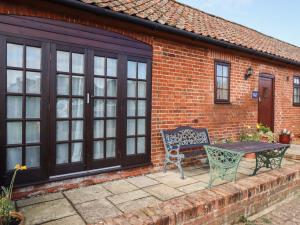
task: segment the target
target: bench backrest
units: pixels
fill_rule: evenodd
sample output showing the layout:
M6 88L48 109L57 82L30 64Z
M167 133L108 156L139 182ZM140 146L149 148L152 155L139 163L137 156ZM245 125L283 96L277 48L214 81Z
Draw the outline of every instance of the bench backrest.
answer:
M180 149L184 149L196 147L201 147L205 145L210 145L210 142L207 129L205 128L194 128L187 126L182 126L172 130L162 130L161 132L163 140L166 150L170 150L174 147L179 147L180 145Z

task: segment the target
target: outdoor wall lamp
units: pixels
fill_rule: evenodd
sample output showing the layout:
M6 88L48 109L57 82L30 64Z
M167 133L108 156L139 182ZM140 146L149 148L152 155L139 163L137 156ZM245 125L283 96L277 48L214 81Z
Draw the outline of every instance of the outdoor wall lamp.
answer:
M247 70L245 75L244 78L246 80L252 76L253 74L253 68L251 67L250 66Z

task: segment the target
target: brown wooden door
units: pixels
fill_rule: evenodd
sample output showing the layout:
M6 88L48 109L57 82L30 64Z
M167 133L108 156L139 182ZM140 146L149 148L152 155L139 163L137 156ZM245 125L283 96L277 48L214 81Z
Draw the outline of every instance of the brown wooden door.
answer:
M274 79L272 76L268 75L261 75L259 78L259 94L258 115L258 122L261 123L266 126L271 128L273 131L274 125Z

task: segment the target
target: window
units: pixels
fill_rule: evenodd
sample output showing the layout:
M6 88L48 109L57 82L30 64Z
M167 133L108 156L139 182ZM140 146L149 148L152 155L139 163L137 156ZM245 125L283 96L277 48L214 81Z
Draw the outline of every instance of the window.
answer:
M215 64L215 103L229 103L230 101L230 64L225 62L216 61Z
M297 106L300 106L300 76L294 76L293 87L293 104Z

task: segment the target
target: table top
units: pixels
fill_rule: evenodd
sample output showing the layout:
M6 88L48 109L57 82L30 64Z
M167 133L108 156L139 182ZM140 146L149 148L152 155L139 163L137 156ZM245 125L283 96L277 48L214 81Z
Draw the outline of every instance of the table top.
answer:
M267 151L274 150L282 148L286 148L290 146L291 145L278 143L273 143L259 142L252 141L248 142L236 142L232 143L216 144L211 146L216 147L233 151L244 153L251 153Z

